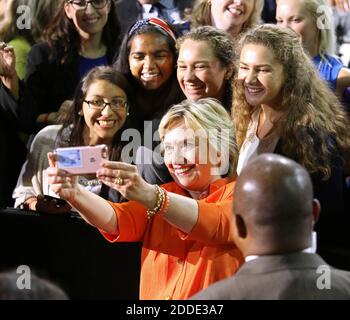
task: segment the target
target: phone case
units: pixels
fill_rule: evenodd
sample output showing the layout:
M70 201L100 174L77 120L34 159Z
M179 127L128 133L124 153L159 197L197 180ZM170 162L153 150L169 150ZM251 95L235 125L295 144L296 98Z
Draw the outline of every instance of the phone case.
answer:
M97 145L95 146L72 147L62 148L57 148L55 151L57 158L58 169L59 168L63 169L70 173L75 175L95 173L100 166L101 161L108 159L108 149L106 145Z

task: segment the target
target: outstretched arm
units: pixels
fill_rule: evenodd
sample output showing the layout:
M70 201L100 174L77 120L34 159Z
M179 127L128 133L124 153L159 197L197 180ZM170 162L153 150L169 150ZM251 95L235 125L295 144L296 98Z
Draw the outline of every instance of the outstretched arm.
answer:
M65 199L71 206L75 208L84 219L90 224L110 234L118 234L118 223L117 218L113 209L106 200L95 194L87 190L78 184L77 177L69 174L65 171L57 168L56 165L55 155L52 153L48 153L48 158L50 167L47 169L48 181L51 186L52 190L60 196L60 198Z

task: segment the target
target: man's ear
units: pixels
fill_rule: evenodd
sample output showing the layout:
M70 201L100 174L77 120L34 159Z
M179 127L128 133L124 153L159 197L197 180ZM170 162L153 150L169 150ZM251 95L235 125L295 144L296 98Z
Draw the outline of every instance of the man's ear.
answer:
M245 239L247 236L247 229L244 221L240 215L238 214L234 214L234 217L235 227L237 231L237 237Z
M313 224L314 226L317 222L319 218L321 210L321 206L319 201L317 200L319 199L313 199Z

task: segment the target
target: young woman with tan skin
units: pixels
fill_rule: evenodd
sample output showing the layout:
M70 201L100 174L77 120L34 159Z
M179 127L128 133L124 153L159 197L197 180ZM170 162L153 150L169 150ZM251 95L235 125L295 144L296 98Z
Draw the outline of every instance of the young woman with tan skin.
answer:
M26 161L23 166L14 191L15 207L23 208L48 213L57 213L69 211L69 206L56 206L54 201L45 201L44 195L57 197L48 184L46 169L48 165L47 153L52 152L59 147L85 146L103 144L107 145L109 152L109 160L120 160L123 143L121 137L123 130L130 127L128 117L132 110L132 100L130 86L124 76L111 67L96 67L90 71L82 81L76 93L64 123L60 125L50 125L41 130L34 139ZM121 200L120 194L104 185L96 179L96 174L79 176L78 183L82 186L106 199L117 202Z
M153 128L153 132L158 128L159 120L162 117L172 104L180 102L184 97L178 84L176 78L176 66L177 54L175 46L177 35L174 29L168 23L161 19L157 18L150 18L137 21L134 25L131 26L124 38L115 64L115 68L126 76L134 89L135 104L135 109L138 116L139 129L143 134L144 121L155 121Z
M175 45L176 44L177 34L170 24L159 18L150 18L137 21L129 30L123 40L115 67L127 77L133 88L135 101L135 114L138 118L133 120L139 132L140 139L133 144L134 156L134 163L138 163L140 172L145 179L148 180L145 176L153 159L153 151L159 144L159 139L157 131L161 118L173 104L181 102L185 97L176 78L176 71L177 53ZM166 182L171 179L168 172L165 168L161 168L161 179L151 180L154 182Z

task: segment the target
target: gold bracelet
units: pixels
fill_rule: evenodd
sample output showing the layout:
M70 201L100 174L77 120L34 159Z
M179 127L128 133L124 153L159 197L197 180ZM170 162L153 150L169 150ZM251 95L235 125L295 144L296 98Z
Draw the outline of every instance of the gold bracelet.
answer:
M166 214L169 208L170 202L169 194L166 190L162 188L164 193L164 199L163 203L161 207L157 213L163 215L165 215Z
M149 220L160 210L160 209L163 205L165 196L164 191L164 190L157 185L153 185L156 187L156 196L157 198L156 203L153 209L146 209L148 221Z

